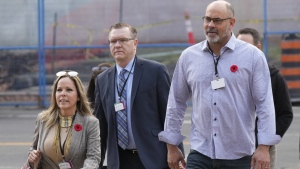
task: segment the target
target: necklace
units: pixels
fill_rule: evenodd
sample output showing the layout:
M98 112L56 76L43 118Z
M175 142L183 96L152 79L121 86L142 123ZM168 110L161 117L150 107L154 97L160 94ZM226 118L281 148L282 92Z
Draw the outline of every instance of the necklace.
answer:
M73 118L74 115L70 116L64 117L60 115L59 116L59 124L61 128L68 128L66 131L67 133L70 128L72 124Z

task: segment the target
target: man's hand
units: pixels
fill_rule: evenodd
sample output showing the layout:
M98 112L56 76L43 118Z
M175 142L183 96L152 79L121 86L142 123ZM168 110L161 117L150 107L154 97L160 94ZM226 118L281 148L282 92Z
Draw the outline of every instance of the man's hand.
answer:
M252 158L251 165L251 169L266 169L270 168L270 160L269 147L271 146L265 145L259 145L257 149L255 151Z
M179 165L181 161L181 165L184 167L186 166L186 162L185 161L182 153L180 149L175 145L167 144L168 152L168 162L169 168L174 169L180 169Z

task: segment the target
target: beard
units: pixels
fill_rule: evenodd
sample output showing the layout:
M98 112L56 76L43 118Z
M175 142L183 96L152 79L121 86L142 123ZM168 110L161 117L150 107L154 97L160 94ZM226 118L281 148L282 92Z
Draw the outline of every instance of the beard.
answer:
M226 29L223 35L221 35L220 37L219 32L218 30L214 28L210 28L206 29L205 34L207 41L211 43L217 43L222 41L222 39L227 39L228 35L227 36L227 32L230 32L229 28L230 30L229 26L226 26ZM215 36L208 36L208 33L215 33Z
M214 37L211 37L206 34L206 38L208 42L213 43L217 43L219 41L220 37L218 34Z

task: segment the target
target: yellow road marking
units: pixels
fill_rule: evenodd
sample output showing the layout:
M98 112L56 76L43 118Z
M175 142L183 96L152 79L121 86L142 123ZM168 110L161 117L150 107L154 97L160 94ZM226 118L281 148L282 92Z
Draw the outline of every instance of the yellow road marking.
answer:
M33 143L30 142L0 142L0 146L29 146Z

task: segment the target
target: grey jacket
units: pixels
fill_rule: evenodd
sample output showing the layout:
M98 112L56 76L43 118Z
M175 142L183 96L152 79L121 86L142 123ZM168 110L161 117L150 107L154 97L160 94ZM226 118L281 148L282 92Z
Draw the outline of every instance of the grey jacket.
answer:
M98 119L93 116L89 116L87 115L83 116L77 112L73 125L72 130L72 138L70 147L68 155L65 158L66 161L71 160L73 165L72 169L77 169L81 168L86 169L98 169L100 161L100 134L99 123ZM42 153L42 158L39 164L38 168L49 169L59 169L58 164L53 163L46 155L44 152L44 147L43 147L45 139L49 131L49 128L45 128L45 123L42 122L39 117L40 117L41 113L37 116L36 127L34 133L33 143L29 151L29 154L33 150L37 149L38 141L39 143L39 148ZM74 126L79 123L83 128L79 131L75 131Z

